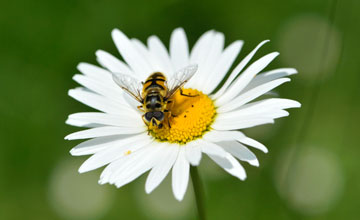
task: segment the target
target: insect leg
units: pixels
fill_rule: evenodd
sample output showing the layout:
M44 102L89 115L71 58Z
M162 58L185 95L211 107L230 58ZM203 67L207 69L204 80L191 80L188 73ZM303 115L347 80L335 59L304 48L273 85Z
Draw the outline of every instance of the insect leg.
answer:
M173 116L171 117L176 117L176 115L172 114L171 113L169 109L171 109L172 108L174 104L173 100L167 100L166 102L165 100L166 106L166 108L168 108L163 111L169 113L169 115Z
M199 95L197 94L198 95L184 94L182 89L180 87L180 95L188 97L195 97Z
M170 129L171 128L170 121L170 119L166 120L168 121L168 125Z
M167 100L164 102L168 105L169 104L171 104L171 108L173 106L174 102L171 100Z
M148 123L145 119L145 115L146 114L142 115L142 119L145 124L148 125Z
M166 108L167 108L171 109L175 103L174 104L173 100L167 100L166 103Z
M137 107L139 110L144 112L143 105L139 105L141 106L137 106Z
M177 115L170 113L172 112L167 109L165 109L164 112L168 113L168 114L172 116L170 117L177 117Z
M149 125L148 124L146 120L145 119L145 115L146 114L142 115L142 119L145 124L147 125ZM150 131L149 126L148 127L148 133L146 134L150 135Z

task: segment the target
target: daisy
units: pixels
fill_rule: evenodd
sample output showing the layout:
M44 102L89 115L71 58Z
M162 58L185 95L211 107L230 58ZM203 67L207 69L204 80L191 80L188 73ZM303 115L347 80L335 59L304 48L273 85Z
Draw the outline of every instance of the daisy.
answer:
M75 126L89 128L69 135L65 139L71 140L80 139L89 139L73 148L70 152L73 156L91 155L78 170L82 173L106 166L101 175L99 184L110 183L120 187L132 181L149 170L144 190L149 194L158 186L172 169L172 187L175 198L182 201L188 185L190 165L198 166L204 153L228 173L242 180L246 178L245 170L239 161L248 163L254 166L260 166L257 157L249 148L254 148L267 153L267 147L238 130L265 124L274 123L274 119L290 115L284 109L300 107L300 103L287 99L276 98L258 99L263 95L280 85L291 80L287 76L298 73L294 68L282 68L263 72L264 68L280 53L274 52L266 55L250 64L250 61L259 48L269 41L263 41L238 64L231 68L241 49L244 41L235 41L224 49L224 34L211 30L203 34L190 51L184 29L178 28L171 34L169 52L156 35L149 37L146 45L136 39L130 39L123 33L116 29L112 31L112 38L123 59L123 61L102 50L96 51L97 61L101 64L102 68L86 63L79 63L78 70L83 74L76 74L73 79L84 87L70 90L68 95L98 111L70 114L66 123ZM172 98L175 104L171 108L171 113L176 116L169 118L169 126L149 128L142 118L144 112L138 109L139 104L114 82L113 76L120 72L142 82L154 72L161 72L170 80L180 70L192 64L195 73L182 89L185 94L192 94L196 97L186 97L177 92Z

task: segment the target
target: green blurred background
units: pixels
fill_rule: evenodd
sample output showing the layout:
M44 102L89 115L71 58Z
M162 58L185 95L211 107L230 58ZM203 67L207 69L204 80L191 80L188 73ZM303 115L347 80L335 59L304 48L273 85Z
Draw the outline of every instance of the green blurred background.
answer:
M280 57L267 68L294 67L300 72L290 82L277 89L281 97L299 100L303 105L301 109L290 110L291 116L277 121L275 125L256 127L244 132L263 143L271 150L267 155L255 150L260 162L260 168L244 165L249 178L243 182L229 175L206 159L201 162L200 173L206 189L206 211L210 219L358 219L360 202L359 147L358 141L360 104L359 49L360 2L356 0L334 0L210 1L188 1L172 0L148 1L142 0L122 1L118 0L98 1L91 0L61 1L25 1L13 0L0 3L0 214L1 219L196 219L196 211L191 185L182 204L173 199L169 177L152 195L146 195L144 189L144 176L120 189L108 185L102 186L96 184L101 170L79 175L76 170L87 157L70 157L69 150L79 142L64 141L64 136L79 129L65 125L65 119L71 113L91 110L67 96L67 90L78 86L71 78L77 72L76 65L80 62L96 63L94 54L97 49L103 49L119 56L109 34L113 28L119 28L129 36L145 40L150 34L157 34L167 45L172 30L177 27L184 27L191 45L207 29L215 29L225 34L227 45L237 39L243 39L245 43L239 61L263 39L272 40L257 53L258 57L272 51L280 51Z

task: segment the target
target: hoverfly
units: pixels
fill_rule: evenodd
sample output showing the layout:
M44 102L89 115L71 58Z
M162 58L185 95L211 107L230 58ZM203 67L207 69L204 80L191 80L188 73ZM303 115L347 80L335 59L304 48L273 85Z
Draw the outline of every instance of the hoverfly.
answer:
M136 79L128 75L120 73L113 73L113 79L120 87L141 104L138 108L145 113L142 116L143 121L149 126L156 126L159 128L163 128L163 123L167 118L168 126L170 127L169 117L173 116L170 111L170 108L173 104L172 96L179 90L181 95L191 97L191 95L183 94L182 89L183 85L190 80L197 70L197 65L190 65L176 72L172 78L168 81L163 73L159 72L154 72L147 78L145 82L140 82Z

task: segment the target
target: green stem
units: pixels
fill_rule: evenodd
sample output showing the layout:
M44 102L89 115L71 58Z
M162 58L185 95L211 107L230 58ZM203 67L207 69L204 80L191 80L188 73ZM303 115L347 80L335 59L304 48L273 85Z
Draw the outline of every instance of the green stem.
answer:
M206 219L205 215L204 200L203 202L204 194L201 180L198 173L197 167L193 166L191 166L190 171L192 181L195 197L197 208L197 209L199 220L204 220Z

